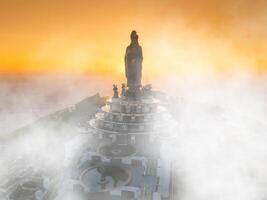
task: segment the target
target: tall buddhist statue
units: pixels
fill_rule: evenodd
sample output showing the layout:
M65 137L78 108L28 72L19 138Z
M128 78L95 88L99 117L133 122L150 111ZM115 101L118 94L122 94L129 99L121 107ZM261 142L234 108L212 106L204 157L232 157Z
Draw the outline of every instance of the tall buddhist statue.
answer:
M136 32L137 31L132 31L131 34L131 42L129 46L127 47L125 55L125 72L127 80L127 84L129 91L133 91L132 92L139 90L141 86L142 68L143 55L142 54L142 47L139 45L138 40L138 36Z

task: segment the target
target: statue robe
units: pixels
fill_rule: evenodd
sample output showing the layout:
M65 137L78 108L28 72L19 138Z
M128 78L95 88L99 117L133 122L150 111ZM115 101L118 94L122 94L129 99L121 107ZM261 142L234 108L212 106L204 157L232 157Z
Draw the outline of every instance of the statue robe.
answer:
M125 72L127 79L127 85L129 89L134 89L139 88L141 87L142 67L142 63L143 59L142 50L141 46L137 43L132 43L127 47L125 57Z

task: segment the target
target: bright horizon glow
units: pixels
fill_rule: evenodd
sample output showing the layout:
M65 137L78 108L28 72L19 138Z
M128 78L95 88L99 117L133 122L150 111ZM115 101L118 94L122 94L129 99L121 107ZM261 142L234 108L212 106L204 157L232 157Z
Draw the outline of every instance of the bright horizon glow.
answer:
M245 1L241 4L225 1L195 0L188 4L178 0L158 1L129 1L115 0L112 4L108 1L62 0L33 1L12 0L1 3L0 12L1 21L0 26L0 73L49 73L53 72L78 73L101 75L111 75L120 79L124 78L124 66L123 59L126 47L130 41L129 37L131 30L136 29L139 35L140 44L143 48L144 59L143 66L143 80L145 81L155 77L159 77L171 74L212 71L219 72L243 71L262 72L267 70L267 63L266 30L264 28L267 17L267 3L260 1L256 3L250 0Z

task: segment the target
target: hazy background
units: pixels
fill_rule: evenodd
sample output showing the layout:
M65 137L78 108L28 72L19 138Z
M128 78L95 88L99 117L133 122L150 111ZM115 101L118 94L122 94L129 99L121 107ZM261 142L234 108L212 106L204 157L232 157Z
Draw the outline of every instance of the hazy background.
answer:
M103 95L103 96L111 94L112 90L112 83L107 76L103 84L103 77L79 75L75 74L74 75L60 74L45 74L32 76L28 75L16 75L18 74L10 75L0 75L0 129L1 135L33 122L37 119L41 117L61 109L72 106L87 97L99 93Z
M73 104L82 99L98 92L103 96L112 94L112 84L125 81L123 59L125 49L129 42L129 35L132 29L136 29L139 34L144 56L143 83L153 83L154 88L165 91L173 100L173 109L179 125L177 132L178 136L170 150L166 154L177 160L177 172L180 183L181 200L209 199L238 200L265 200L267 196L267 154L266 122L267 110L266 96L267 84L266 70L267 56L267 1L253 0L193 0L189 1L175 0L137 0L133 1L75 0L0 0L0 133L4 134L30 123L42 116ZM17 155L18 152L34 158L38 156L40 162L49 159L56 163L61 162L62 148L57 144L62 144L61 138L49 139L41 128L35 135L13 144L7 150L8 155ZM7 170L2 162L0 171ZM53 149L46 146L52 142Z
M17 124L21 124L20 117L23 109L28 113L28 107L34 115L40 116L41 110L46 113L48 109L56 108L72 102L68 97L79 97L87 95L85 88L93 83L92 79L99 79L101 84L96 84L102 90L108 91L110 83L119 83L124 81L124 69L123 58L126 47L129 43L129 34L134 28L138 31L144 55L143 83L161 83L171 75L177 78L197 73L217 73L221 75L227 75L243 73L253 73L257 76L265 73L267 52L266 46L267 36L267 2L263 0L235 0L192 0L188 1L176 0L126 0L116 0L112 1L104 0L7 0L0 0L0 93L1 97L0 102L3 124L14 126L12 117L6 117L7 112L15 117ZM6 107L5 102L10 104ZM3 130L7 129L2 125ZM95 92L99 90L91 89ZM77 95L73 95L74 90Z
M202 74L198 73L182 77L170 76L164 81L156 82L157 88L164 87L164 91L171 96L171 111L177 121L178 125L176 132L178 137L168 142L171 148L165 149L167 157L175 160L176 177L180 200L211 199L234 200L265 200L267 196L267 142L266 132L267 104L267 86L266 75L257 76L246 73L224 76L211 73ZM19 84L25 92L16 91L15 87L10 90L6 90L6 95L3 99L10 100L2 104L2 108L7 112L2 115L2 119L7 121L14 120L3 126L6 130L11 130L25 123L29 123L39 116L44 115L60 108L70 105L87 96L99 91L105 94L110 94L111 89L102 83L100 79L89 79L83 76L49 76L23 82ZM64 137L74 134L76 130L70 129L66 123L59 131L48 129L44 126L37 126L26 135L8 145L1 153L1 161L0 174L8 170L3 160L23 156L27 159L27 163L39 167L44 167L62 172L64 156L64 143L68 140ZM10 105L14 112L10 114L8 110ZM17 93L8 93L15 90ZM29 110L37 108L30 113Z
M172 82L172 86L166 84L161 86L171 75L171 79L179 79L199 73L204 74L212 73L217 76L231 76L235 74L245 73L254 74L256 78L265 74L267 51L266 47L267 35L267 2L263 0L235 0L192 0L188 1L176 0L126 0L116 0L112 1L104 0L7 0L0 0L0 108L1 129L5 131L24 124L24 114L29 115L31 120L50 111L70 104L84 96L95 92L110 91L110 84L125 82L123 60L125 49L129 42L129 34L134 28L138 32L144 55L143 84L152 83L160 89L173 87L176 82Z
M143 47L145 56L144 79L148 81L156 77L172 73L182 73L211 70L222 72L249 70L259 73L266 70L267 10L267 2L263 0L191 0L187 1L179 0L116 0L112 1L106 0L7 0L0 0L0 68L3 73L32 73L61 72L76 73L80 72L88 74L109 75L121 79L123 78L123 57L126 45L128 45L130 31L135 28L140 36L140 42Z

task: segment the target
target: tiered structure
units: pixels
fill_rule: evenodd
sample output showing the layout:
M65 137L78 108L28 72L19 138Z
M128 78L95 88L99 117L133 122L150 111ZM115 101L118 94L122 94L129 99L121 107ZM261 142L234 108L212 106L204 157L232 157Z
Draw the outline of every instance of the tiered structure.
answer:
M91 158L99 161L100 166L105 166L102 170L103 174L99 176L98 185L104 191L109 191L109 196L116 196L120 199L130 200L141 199L161 199L161 197L169 198L170 178L170 165L161 159L160 151L161 147L160 139L164 138L168 133L165 126L172 121L166 110L160 104L159 100L153 98L150 90L145 87L140 92L139 98L135 100L126 96L117 97L116 95L103 107L100 112L96 114L95 118L90 121L90 125L95 129L95 137L97 141L97 150ZM127 193L127 198L123 196ZM109 180L109 175L112 178ZM108 171L108 175L105 173ZM118 180L117 184L115 180Z
M151 85L141 87L142 58L142 49L138 43L138 36L134 30L131 35L132 42L127 48L125 58L125 65L127 81L127 87L123 83L120 95L117 86L113 85L114 95L89 122L88 133L91 139L87 149L78 160L78 166L75 164L71 174L71 181L67 181L65 188L72 188L72 195L77 195L71 199L94 200L151 200L170 199L171 169L171 165L168 159L164 159L163 154L161 149L162 139L167 138L171 132L172 119L158 100L153 97ZM64 189L60 192L58 199L63 199L66 190ZM70 194L66 194L69 198Z
M22 167L28 163L22 163L18 160L10 164L17 167L10 167L7 176L0 177L4 180L0 187L0 199L17 200L63 200L164 200L172 198L171 163L163 152L164 140L174 135L175 122L161 104L159 100L154 98L151 85L142 87L141 83L142 71L142 59L143 61L142 49L138 42L138 36L134 30L131 35L131 44L127 47L125 57L125 72L127 80L127 87L123 83L120 95L116 85L113 86L114 95L100 110L93 119L87 119L88 111L84 103L80 103L80 107L75 107L77 115L81 114L81 110L85 108L84 117L73 116L80 128L84 128L82 132L87 134L77 134L75 138L68 139L74 141L78 138L77 145L69 145L69 140L64 144L65 148L65 155L63 163L65 167L62 173L54 174L46 173L42 170L35 170L31 167ZM90 107L99 107L94 102ZM85 151L82 146L82 144L87 147ZM78 147L75 151L71 146Z
M171 170L171 166L169 161L162 158L161 145L161 139L165 138L169 135L172 122L171 118L159 101L152 96L151 84L141 88L142 50L138 43L138 36L134 30L131 35L132 43L127 48L125 59L125 63L127 82L127 87L123 84L120 96L116 85L113 86L114 95L89 123L91 128L93 128L93 136L94 140L90 149L83 155L79 161L78 172L76 176L76 190L81 191L86 200L103 200L107 199L112 200L151 200L168 199L170 196Z

